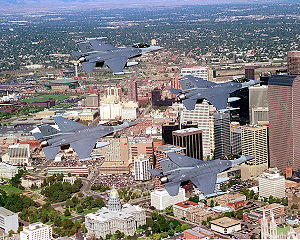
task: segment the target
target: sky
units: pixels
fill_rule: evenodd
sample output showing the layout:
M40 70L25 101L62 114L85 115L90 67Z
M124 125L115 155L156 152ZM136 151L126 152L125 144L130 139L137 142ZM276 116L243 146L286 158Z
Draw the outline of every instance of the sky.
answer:
M252 1L246 0L0 0L0 9L20 9L20 7L33 8L68 8L72 9L93 8L91 7L100 8L115 8L138 7L168 6L189 5L195 5L201 4L205 5L210 4L217 4L240 3L247 3L245 4L253 3L280 2L296 2L299 0L256 0Z

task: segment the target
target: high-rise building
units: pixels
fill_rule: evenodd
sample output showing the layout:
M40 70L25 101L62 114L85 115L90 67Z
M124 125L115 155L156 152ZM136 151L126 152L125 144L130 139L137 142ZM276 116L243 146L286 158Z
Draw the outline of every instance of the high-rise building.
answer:
M181 124L188 123L196 123L198 124L198 128L202 130L202 135L203 153L203 157L205 160L207 156L212 156L211 149L211 134L210 130L211 124L210 125L211 114L210 107L207 101L205 100L204 99L202 103L197 103L194 110L188 111L182 104L180 119Z
M268 93L269 115L269 121L270 125L269 129L270 161L270 167L276 167L284 172L286 165L287 167L288 160L294 169L300 169L300 120L300 76L278 75L274 75L269 79Z
M158 104L161 100L161 90L157 88L156 88L152 90L151 93L152 104L153 106L157 106Z
M137 102L138 100L137 84L137 82L135 80L131 79L129 80L128 81L128 97L129 101Z
M141 155L137 157L134 162L134 166L135 180L141 181L145 181L150 179L151 175L150 174L150 164L149 157L148 159L145 155Z
M242 151L241 141L241 137L242 133L241 128L239 124L240 123L232 122L230 128L230 142L231 154L236 155L240 155Z
M105 89L106 97L115 97L113 98L117 99L121 100L121 95L122 91L121 87L117 86L115 87L109 87Z
M17 232L19 225L18 217L18 213L11 212L11 211L5 208L1 207L0 208L0 227L5 230L3 231L7 234L9 231L13 230L11 231Z
M272 196L276 198L283 198L286 196L285 191L286 190L285 183L285 177L280 175L279 169L273 168L266 171L261 175L258 177L259 189L259 196L263 198L268 198Z
M254 80L255 78L255 67L253 66L245 66L245 78L247 79Z
M171 83L171 87L177 89L181 89L181 86L179 81L179 77L177 76L173 78L172 77Z
M225 111L227 112L215 112L214 115L214 132L215 156L216 159L230 154L231 153L230 148L230 115L229 111Z
M269 121L269 112L268 107L255 107L251 109L251 114L250 123L253 124L258 124L258 122L265 122Z
M249 110L250 124L257 124L257 121L267 121L266 118L268 119L268 86L264 85L262 86L253 86L249 87ZM265 120L257 120L260 119L262 118Z
M164 144L173 144L173 139L172 132L180 129L179 123L172 122L168 122L168 123L162 125L162 136ZM181 125L181 129L192 128L197 128L198 126L198 124L196 123L186 123L188 124L183 124Z
M288 52L287 57L288 74L291 75L300 75L300 51L291 51L293 52Z
M29 226L23 227L23 231L21 232L20 233L20 239L23 240L51 240L53 239L52 234L52 227L48 225L44 224L40 222L35 222L37 223L30 224Z
M87 95L85 101L85 107L94 108L98 108L100 105L100 98L99 94L89 94L91 95Z
M184 76L189 75L193 75L194 77L198 77L203 79L206 80L211 80L212 78L213 71L208 67L194 66L195 67L190 67L182 68L181 71L181 75Z
M174 130L172 134L173 136L173 145L185 148L186 150L186 155L190 157L200 159L198 160L203 160L202 139L202 131L198 128L186 128L188 129L183 129L175 131Z
M185 197L185 190L182 188L180 188L178 194L175 196L170 196L168 192L163 188L164 189L156 189L152 192L151 193L151 206L152 206L159 210L163 210L166 208L175 204L186 200Z
M268 168L268 161L269 157L268 148L268 126L242 126L242 154L251 156L255 157L253 159L248 161L241 166L241 175L242 179L247 179L259 176L262 172Z

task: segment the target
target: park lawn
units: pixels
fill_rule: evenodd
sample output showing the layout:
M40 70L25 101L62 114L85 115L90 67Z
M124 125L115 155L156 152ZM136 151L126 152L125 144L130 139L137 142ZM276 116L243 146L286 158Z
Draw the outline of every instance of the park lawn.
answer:
M99 208L91 208L93 209L88 210L90 209L85 210L81 213L79 213L77 212L78 215L85 215L91 213L93 213L99 210Z
M21 190L20 189L15 187L11 185L0 185L0 189L4 191L9 194L19 194L23 191Z
M54 100L59 101L67 99L73 95L63 94L59 94L61 95L43 95L37 96L33 98L24 99L23 101L27 103L31 103L36 102L46 101L51 98L56 99Z

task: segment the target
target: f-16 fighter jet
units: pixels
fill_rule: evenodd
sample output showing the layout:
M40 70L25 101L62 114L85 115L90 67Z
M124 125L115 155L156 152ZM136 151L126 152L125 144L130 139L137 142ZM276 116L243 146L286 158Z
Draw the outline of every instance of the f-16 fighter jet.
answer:
M78 42L77 44L79 51L72 52L72 55L78 59L78 63L81 63L83 68L85 72L93 72L94 67L98 66L103 67L104 63L111 69L113 73L118 74L124 74L123 70L125 66L129 67L138 64L137 62L127 63L127 60L136 57L138 57L145 53L162 49L162 47L156 46L152 46L145 44L138 44L128 47L121 48L115 47L111 45L97 39L87 39L89 40Z
M200 189L205 195L213 193L214 191L218 173L249 160L254 158L250 156L241 155L238 159L232 160L220 160L220 159L208 161L204 161L179 154L173 152L169 152L167 158L160 160L160 164L163 170L155 169L150 170L152 175L159 177L160 181L164 186L166 190L170 196L174 196L178 195L179 190L181 183L190 180Z
M217 110L222 110L227 108L227 102L232 102L240 99L237 97L229 97L229 94L243 88L245 88L259 83L260 81L253 80L249 80L248 82L239 83L239 82L232 81L224 83L216 83L192 76L193 75L189 75L184 77L180 80L182 90L178 89L170 89L171 92L177 95L177 100L183 103L187 110L194 110L197 100L204 99L208 100L211 104L215 106Z
M54 118L54 122L59 126L59 130L47 124L42 125L38 127L40 131L32 134L37 139L41 141L41 145L48 160L55 158L60 149L71 146L81 160L89 158L95 146L97 147L102 147L108 145L109 143L104 142L97 143L97 139L120 130L127 128L136 124L135 122L124 122L123 124L116 126L88 126L59 116Z

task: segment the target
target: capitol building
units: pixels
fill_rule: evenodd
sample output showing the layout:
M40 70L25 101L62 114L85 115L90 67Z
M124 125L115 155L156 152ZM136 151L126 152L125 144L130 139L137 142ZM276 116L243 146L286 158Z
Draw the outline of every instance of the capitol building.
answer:
M92 236L105 238L107 234L114 234L118 230L126 235L133 236L136 232L137 227L141 226L146 224L146 214L144 210L138 206L133 206L129 204L124 204L122 207L118 193L116 189L111 190L108 202L108 208L104 207L94 213L87 214L85 218L85 225L88 232L88 236Z

